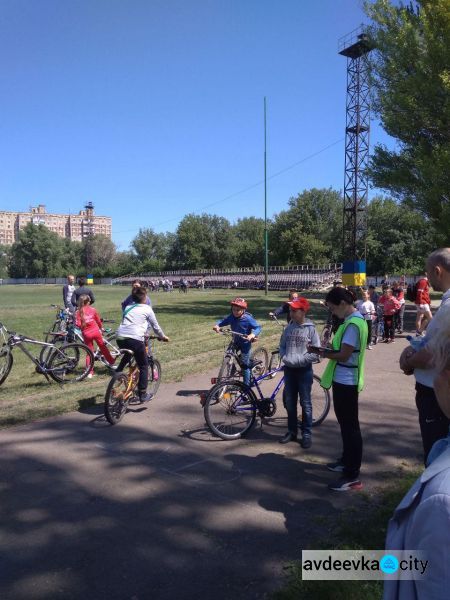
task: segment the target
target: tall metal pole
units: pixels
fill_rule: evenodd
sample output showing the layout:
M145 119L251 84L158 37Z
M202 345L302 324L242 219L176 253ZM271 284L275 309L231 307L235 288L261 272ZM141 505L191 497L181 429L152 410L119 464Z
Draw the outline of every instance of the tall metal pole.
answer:
M265 295L269 294L268 293L268 240L267 217L267 176L266 153L267 146L266 127L266 97L264 97L264 231L265 253Z

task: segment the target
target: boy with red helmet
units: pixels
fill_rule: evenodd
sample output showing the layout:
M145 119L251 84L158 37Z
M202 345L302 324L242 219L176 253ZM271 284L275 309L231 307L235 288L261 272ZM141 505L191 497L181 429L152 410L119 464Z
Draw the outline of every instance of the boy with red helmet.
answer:
M258 335L262 328L250 313L246 312L248 306L246 300L238 297L230 302L232 311L228 316L217 322L213 329L217 333L221 327L230 326L232 331L246 336L246 339L239 336L235 336L234 344L240 349L243 365L243 376L244 384L250 385L250 369L249 367L251 355L251 343Z

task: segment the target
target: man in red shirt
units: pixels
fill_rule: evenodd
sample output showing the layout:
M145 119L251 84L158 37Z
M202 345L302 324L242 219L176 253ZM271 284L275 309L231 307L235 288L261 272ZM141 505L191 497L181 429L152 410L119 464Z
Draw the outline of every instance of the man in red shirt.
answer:
M431 321L432 317L430 305L429 284L427 275L426 274L416 283L416 296L415 303L417 308L416 321L416 335L422 335L428 324Z

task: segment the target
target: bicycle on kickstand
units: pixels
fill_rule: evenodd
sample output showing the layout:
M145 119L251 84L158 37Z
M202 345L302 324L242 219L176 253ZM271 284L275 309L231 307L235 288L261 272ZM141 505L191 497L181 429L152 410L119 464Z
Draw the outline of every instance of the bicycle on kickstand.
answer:
M235 339L239 337L247 339L247 336L233 331L228 328L220 328L218 334L231 336L231 340L225 350L221 366L217 378L212 383L219 382L233 377L236 378L243 376L242 368L243 368L241 352L236 343ZM267 371L269 360L267 348L261 347L252 353L252 360L254 365L253 370L253 375L257 376L261 375Z
M59 383L65 383L81 381L87 377L94 359L92 353L88 347L81 343L69 343L58 346L54 344L37 340L33 338L10 331L0 322L0 385L6 380L13 366L13 349L17 347L34 363L36 372L43 375L50 383L50 378ZM29 344L42 347L46 350L45 360L33 355L24 344Z
M80 342L84 344L84 340L82 332L79 328L74 325L73 321L68 319L66 328L59 330L45 332L45 340L47 341L51 339L54 345L59 346L64 343ZM116 338L116 332L110 328L104 328L102 331L103 340L113 358L117 358L120 354L119 348L115 345L114 341ZM108 367L110 366L98 347L93 353L94 361L100 361L103 365ZM42 348L40 355L40 360L44 361L47 357L48 348ZM115 323L115 321L111 320L102 319L102 324Z
M276 397L284 384L283 376L268 399L264 396L259 383L284 370L279 368L269 372L257 377L251 374L251 385L249 386L237 380L222 381L213 386L207 394L204 406L204 417L212 433L225 440L232 440L241 438L251 429L258 415L261 419L261 424L265 418L270 418L275 414L277 407ZM314 374L311 395L313 418L313 427L321 424L325 419L330 409L330 392L320 386L320 378Z
M139 368L136 362L133 351L126 349L121 349L119 354L128 355L130 359L127 365L128 372L117 372L112 376L105 393L104 414L109 423L113 425L119 422L125 414L130 404L141 404L138 395ZM162 370L160 362L154 357L152 352L147 348L149 365L148 366L149 375L147 392L154 398L160 386L162 374ZM156 339L162 341L156 336L148 336L148 340Z

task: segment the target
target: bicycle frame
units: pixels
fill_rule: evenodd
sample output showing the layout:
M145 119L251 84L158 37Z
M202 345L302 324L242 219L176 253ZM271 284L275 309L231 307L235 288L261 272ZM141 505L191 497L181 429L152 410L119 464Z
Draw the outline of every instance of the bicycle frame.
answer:
M251 382L249 387L251 388L255 397L257 403L264 400L268 400L275 403L279 391L284 384L284 375L280 380L269 398L265 398L259 385L260 381L271 378L278 373L284 370L283 367L281 367L263 374L256 378L252 375L251 378ZM253 407L247 405L239 406L239 404L235 404L233 408L240 411L246 411L253 410ZM257 398L252 388L256 388L258 394ZM239 403L241 399L237 398L237 403Z

